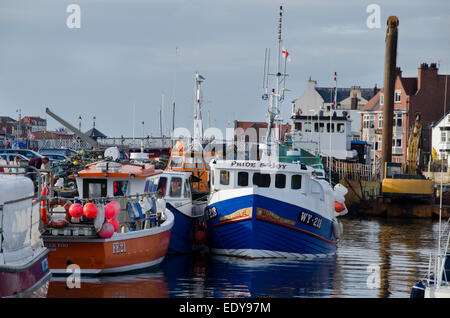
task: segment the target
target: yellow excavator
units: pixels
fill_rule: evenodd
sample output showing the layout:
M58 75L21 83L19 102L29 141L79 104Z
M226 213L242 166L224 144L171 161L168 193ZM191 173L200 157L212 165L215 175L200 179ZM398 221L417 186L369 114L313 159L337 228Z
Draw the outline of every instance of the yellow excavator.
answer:
M407 157L406 166L399 163L387 162L385 166L384 177L382 184L382 193L383 197L420 198L432 198L434 193L433 189L434 185L432 180L428 179L421 173L422 159L421 150L422 146L421 141L422 132L421 113L417 112L416 115L414 128L408 139Z

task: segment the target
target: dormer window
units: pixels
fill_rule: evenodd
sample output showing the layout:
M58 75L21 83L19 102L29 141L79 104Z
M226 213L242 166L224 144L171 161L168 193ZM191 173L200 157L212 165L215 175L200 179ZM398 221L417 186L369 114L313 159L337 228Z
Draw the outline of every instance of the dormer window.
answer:
M396 90L394 94L394 102L396 103L400 103L401 101L401 90Z

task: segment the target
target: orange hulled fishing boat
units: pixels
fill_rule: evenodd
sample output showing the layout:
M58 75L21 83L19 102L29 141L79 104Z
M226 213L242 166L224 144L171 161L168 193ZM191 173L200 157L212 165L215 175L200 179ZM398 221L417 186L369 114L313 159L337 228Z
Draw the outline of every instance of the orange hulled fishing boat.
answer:
M75 175L80 196L71 201L56 197L48 196L41 203L41 215L43 223L43 238L45 246L51 251L48 258L50 270L55 274L63 274L67 275L77 272L84 274L105 274L129 272L158 265L164 259L169 245L174 216L166 207L165 201L156 194L143 194L145 178L160 173L152 165L140 164L126 164L110 161L105 161L90 165Z

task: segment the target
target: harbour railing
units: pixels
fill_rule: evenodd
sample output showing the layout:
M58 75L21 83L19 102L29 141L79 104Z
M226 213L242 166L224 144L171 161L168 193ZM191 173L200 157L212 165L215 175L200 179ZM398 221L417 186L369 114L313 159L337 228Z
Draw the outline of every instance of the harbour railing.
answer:
M333 158L331 162L331 169L333 173L338 175L339 179L367 181L375 181L380 179L381 175L381 162L379 161L373 164L365 165L367 164L348 162L337 160ZM329 158L324 156L323 161L326 170L329 170Z

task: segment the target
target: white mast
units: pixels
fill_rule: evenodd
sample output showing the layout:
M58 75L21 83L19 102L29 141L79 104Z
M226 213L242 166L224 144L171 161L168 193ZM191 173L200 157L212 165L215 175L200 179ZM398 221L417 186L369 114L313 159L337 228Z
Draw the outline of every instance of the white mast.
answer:
M265 152L268 157L272 156L272 150L277 155L278 155L279 131L279 104L284 100L284 95L285 87L281 88L281 81L285 82L286 73L281 74L281 45L282 41L281 34L283 8L280 6L278 30L278 44L277 67L277 74L268 74L269 64L268 58L269 58L271 52L266 50L265 59L266 59L264 67L266 73L263 79L263 100L269 99L268 121L267 142L266 140L267 147ZM268 81L267 80L268 75L276 75L276 89L272 89L271 95L267 96ZM275 133L272 137L272 127L275 123Z
M194 148L200 148L197 150L201 150L203 138L203 128L202 123L201 106L202 102L201 89L201 83L206 79L198 73L195 73L194 78L195 76L195 90L194 113L194 140L193 144Z

